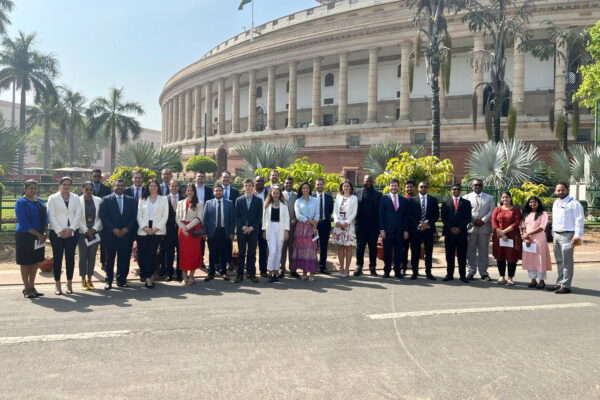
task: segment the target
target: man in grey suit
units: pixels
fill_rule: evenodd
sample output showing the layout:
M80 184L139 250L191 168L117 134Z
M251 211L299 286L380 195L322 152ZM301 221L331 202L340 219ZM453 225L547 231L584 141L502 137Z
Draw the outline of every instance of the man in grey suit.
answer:
M214 190L214 198L205 202L202 221L208 237L209 255L209 275L205 278L205 282L214 279L215 273L217 266L224 280L229 280L226 273L227 253L227 249L231 248L230 243L233 239L235 223L234 216L234 204L229 200L223 198L223 187L220 185L215 185Z
M289 261L290 272L295 273L295 269L292 268L292 261L295 225L297 221L294 206L297 199L297 194L293 189L293 178L290 176L284 180L284 190L282 194L285 199L289 214L290 220L290 227L288 239L284 241L282 249L281 268L280 277L285 276L286 259L290 260Z
M483 193L483 181L479 179L474 179L471 183L472 192L462 197L471 203L471 209L472 215L471 222L468 227L468 246L467 251L468 271L467 280L474 280L475 273L478 271L482 280L488 281L492 280L488 273L489 261L489 246L491 231L491 216L495 205L493 199L490 195Z

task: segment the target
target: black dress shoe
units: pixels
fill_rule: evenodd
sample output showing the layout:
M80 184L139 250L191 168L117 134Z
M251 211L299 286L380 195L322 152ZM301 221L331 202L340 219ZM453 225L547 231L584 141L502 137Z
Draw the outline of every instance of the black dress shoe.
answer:
M140 277L139 279L141 283L142 281L142 283L145 282L145 278Z
M426 277L429 280L436 281L436 278L431 274L427 274Z
M460 281L464 283L469 283L468 279L467 278L463 276L464 277L460 277Z
M205 277L204 280L206 282L210 281L214 279L214 275L209 275Z
M290 274L290 276L298 279L300 278L300 276L296 271L292 271Z
M121 283L123 284L117 283L117 286L121 288L129 288L128 284L126 283Z
M378 275L378 274L375 269L371 269L370 272L370 276L372 276L377 277Z
M404 276L401 274L395 274L395 278L400 279L400 280L404 279Z
M455 279L451 276L446 275L442 280L443 281L451 281Z
M571 290L569 288L565 287L561 287L554 292L554 293L559 294L566 294L571 293Z
M353 276L359 276L363 275L362 268L361 266L360 268L358 268L354 271Z
M274 276L269 276L268 281L269 283L273 283L274 281Z
M250 277L251 282L256 283L260 282L259 281L259 279L255 276L251 276L253 277Z
M265 272L261 272L260 275L262 277L268 277L268 274Z
M492 279L489 275L485 274L487 275L483 275L481 278L482 280L490 282L492 281Z
M108 283L106 283L104 287L104 290L108 290L112 289L112 284Z
M243 276L237 276L234 281L236 283L241 283L243 280Z
M225 274L223 274L222 277L224 281L230 281L230 278Z
M546 288L546 290L551 291L556 291L560 289L562 287L559 285L553 285L555 286L550 286Z
M390 277L390 273L389 272L385 272L383 276L383 278L388 278Z
M325 268L321 268L320 271L321 274L325 274L328 275L331 273Z
M535 282L532 282L526 287L531 288L535 288L537 286L537 282L533 283Z
M149 286L146 282L145 284L145 287L149 289L154 289L155 287L155 285L154 284L150 285Z
M412 274L410 278L412 280L416 280L418 276L417 274Z
M469 273L466 278L467 278L467 280L471 281L475 280L474 274ZM482 278L483 280L483 277Z
M170 276L169 276L168 277L167 276L165 280L166 282L170 282L174 279Z

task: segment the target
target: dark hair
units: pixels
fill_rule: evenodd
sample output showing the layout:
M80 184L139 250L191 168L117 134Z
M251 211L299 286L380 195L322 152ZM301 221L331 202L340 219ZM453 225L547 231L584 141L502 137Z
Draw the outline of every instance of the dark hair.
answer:
M159 183L157 179L152 179L145 185L143 191L142 189L142 194L141 198L145 200L146 199L148 198L150 194L149 189L150 184L155 183L157 186L157 191L158 195L162 195L162 191Z
M193 196L191 200L190 207L195 210L196 208L197 203L198 205L199 200L197 196L196 188L195 184L191 183L188 183L185 188L184 193L186 193L188 188L191 188L193 191Z
M452 190L453 188L457 188L462 189L461 185L458 183L456 183L451 186Z
M272 172L276 172L279 176L279 171L275 168L274 168L270 170L269 174L271 174Z
M292 176L288 176L283 180L285 181L289 180L289 181L293 182L294 180Z
M246 178L248 179L244 179L243 184L249 183L253 185L251 186L254 186L254 181L252 179Z
M533 200L537 201L538 205L538 207L535 213L535 217L534 220L536 220L545 211L544 208L542 201L536 196L530 196L526 201L524 206L522 210L523 215L525 216L532 212L533 211L530 206L529 203L532 199Z
M220 184L216 184L215 186L214 184L213 190L214 192L214 189L219 188L221 188L223 191L223 186Z
M101 170L98 168L92 170L92 175L97 172L101 174Z
M38 183L34 180L33 179L29 179L24 181L24 189L22 195L25 195L25 190L30 186L35 185L37 188Z
M400 185L400 183L398 179L394 178L390 179L390 180L388 184L396 183L396 184Z
M343 185L347 183L348 184L350 185L350 194L353 194L353 187L352 183L348 180L347 179L343 181L342 181L340 185L339 186L339 190L340 194L343 194Z
M60 185L64 182L68 180L71 184L73 183L72 179L69 177L62 177L59 182L59 186Z
M132 179L135 174L139 174L142 175L142 179L143 178L143 174L142 171L138 170L134 170L132 173Z
M513 205L514 205L512 199L512 195L507 191L502 191L500 195L500 204L502 204L501 197L505 194L509 197L510 201L510 204Z
M315 180L315 183L318 181L326 182L325 181L323 177L319 177Z
M123 179L119 178L117 179L115 179L112 184L115 185L117 183L123 183L124 185L125 181Z
M404 185L408 185L409 184L414 186L414 182L415 184L414 180L410 179L408 180L406 180L404 184Z
M298 189L298 193L299 197L303 196L302 191L303 186L307 185L309 189L309 196L312 189L312 188L309 182L308 181L304 181L299 185Z
M568 192L569 190L569 184L563 181L559 181L556 185L557 186L561 185L565 187Z
M93 183L90 181L85 181L82 185L81 187L83 192L83 187L84 189L86 185L89 185L93 191Z

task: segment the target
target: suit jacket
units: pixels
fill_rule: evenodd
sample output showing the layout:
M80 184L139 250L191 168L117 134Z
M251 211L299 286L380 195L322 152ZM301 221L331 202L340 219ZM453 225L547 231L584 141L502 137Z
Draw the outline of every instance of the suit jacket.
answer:
M182 193L177 193L177 202L173 208L170 198L170 193L166 197L169 205L168 209L169 213L166 225L167 231L167 235L174 233L176 233L178 226L176 220L176 214L178 203L181 200L185 198L180 194Z
M294 190L289 193L289 201L288 198L288 192L283 190L282 194L285 199L287 207L288 207L288 212L290 220L290 224L291 226L295 224L296 224L297 220L294 205L297 198L297 194Z
M374 189L373 188L374 196L374 207L367 207L363 201L363 199L365 196L365 189L360 187L355 193L357 200L357 213L356 220L357 224L368 226L372 226L378 229L378 212L381 199L382 193Z
M493 198L488 194L481 192L479 203L477 200L477 196L475 192L472 192L462 197L471 203L471 223L469 227L469 233L484 234L489 234L492 232L491 221L491 217L495 206ZM472 224L473 221L478 218L482 219L485 223L482 227L477 227Z
M217 199L213 198L204 204L204 208L202 222L209 239L213 238L215 234L217 222L216 220L217 216ZM222 208L225 232L228 237L233 235L235 223L234 208L234 203L226 199L220 199L223 201Z
M100 204L102 200L101 198L96 196L92 196L95 208L96 213L95 214L95 219L94 224L92 228L97 232L102 231L102 225L101 221L99 217L99 212ZM88 231L86 218L85 213L85 202L82 194L79 198L81 209L81 217L79 225L79 230L81 234L85 234Z
M152 223L152 227L158 229L157 235L166 235L166 225L169 213L169 206L167 198L159 195L154 206L154 213ZM149 226L149 210L148 208L149 198L145 199L140 199L137 212L138 236L145 236L148 234L141 229Z
M135 189L134 185L131 186L126 188L124 192L124 194L131 197L135 199ZM145 187L141 185L140 196L138 200L141 199L141 198L145 192Z
M260 233L259 230L262 222L263 210L263 202L259 197L252 195L250 208L247 207L245 195L243 195L238 197L235 203L235 219L236 231L238 236L243 234L242 227L245 226L251 226L254 232Z
M112 232L114 228L121 229L127 227L128 231L126 237L131 237L136 233L137 223L137 208L138 204L133 197L123 195L123 214L120 213L116 195L113 193L103 198L100 207L99 215L102 222L103 228L102 232L109 237L116 238Z
M94 196L98 196L96 197L102 198L112 193L112 191L110 187L102 183L101 182L97 191L92 183L93 195Z
M79 227L81 216L81 204L78 196L73 193L69 193L69 198L68 207L66 206L60 191L49 196L47 204L47 208L49 223L50 224L49 229L54 230L57 234L66 228L72 229L76 231Z
M450 228L456 227L460 229L462 233L467 234L467 227L471 220L471 203L467 200L463 198L459 198L458 207L457 211L454 208L454 203L452 196L442 203L441 216L444 224L443 231L443 235L451 234Z
M387 236L397 234L403 234L403 232L408 230L409 218L409 210L408 201L398 193L397 195L398 205L398 209L394 210L393 201L390 194L382 195L379 207L379 231L384 230Z
M228 199L226 200L231 200L235 205L236 200L240 195L239 191L232 186L230 184L229 189L229 197L225 197L225 191L224 194L224 198Z
M426 231L433 233L436 231L435 224L439 218L440 214L438 202L436 198L427 194L426 201L426 212L425 219L428 223L430 228ZM418 227L421 221L421 201L420 194L409 198L409 204L410 210L409 214L410 218L409 232L413 233L418 231Z
M214 197L212 188L205 185L203 186L204 192L204 197L203 201L199 196L198 198L201 202L202 200L204 204L209 200L213 199ZM195 189L198 191L198 188Z
M325 220L331 222L331 218L333 211L334 207L334 203L333 198L330 194L323 192L324 197L325 195L324 202L323 211L324 215L322 217L319 213L319 220ZM317 199L317 209L320 214L319 196L318 198L319 193L316 192L311 195Z

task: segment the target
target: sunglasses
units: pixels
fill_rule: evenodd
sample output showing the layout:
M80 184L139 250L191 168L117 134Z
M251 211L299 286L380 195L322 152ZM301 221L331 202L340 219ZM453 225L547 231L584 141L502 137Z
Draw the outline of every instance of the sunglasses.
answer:
M428 188L428 186L419 186L419 188Z
M452 191L459 191L462 189L458 188L452 188Z
M473 184L473 186L480 187L484 185L481 184Z

